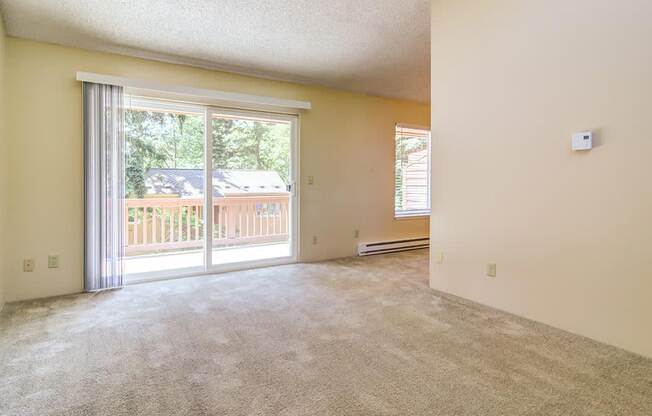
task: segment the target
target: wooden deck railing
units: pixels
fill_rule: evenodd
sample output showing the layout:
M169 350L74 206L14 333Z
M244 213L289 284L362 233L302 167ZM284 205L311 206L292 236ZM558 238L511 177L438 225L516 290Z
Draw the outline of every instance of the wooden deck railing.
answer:
M140 254L202 247L205 232L204 219L204 198L144 198L144 199L125 199L124 230L126 244L125 249L126 254ZM289 194L283 194L274 196L236 197L226 197L214 198L212 239L214 247L284 241L288 239L289 225Z

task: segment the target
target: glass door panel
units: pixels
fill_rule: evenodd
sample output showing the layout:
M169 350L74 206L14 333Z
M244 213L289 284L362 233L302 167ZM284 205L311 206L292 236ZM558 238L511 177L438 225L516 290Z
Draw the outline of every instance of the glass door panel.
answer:
M126 107L125 114L125 220L124 224L125 242L125 272L128 280L138 280L152 274L159 277L163 275L204 270L204 123L205 109L177 103L144 99L128 96L125 100Z
M294 256L294 240L295 222L293 153L295 126L296 120L290 117L244 112L215 110L210 115L212 134L212 179L213 195L212 260L213 266L290 257Z

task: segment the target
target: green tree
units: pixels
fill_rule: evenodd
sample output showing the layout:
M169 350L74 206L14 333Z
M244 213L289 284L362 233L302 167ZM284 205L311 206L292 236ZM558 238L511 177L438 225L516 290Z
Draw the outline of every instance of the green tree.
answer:
M289 177L290 124L269 122L245 120L217 119L213 121L213 164L215 169L262 170L272 170L277 172L286 183Z
M146 192L145 179L146 172L152 168L183 168L202 169L204 164L204 121L203 116L140 110L136 109L128 109L125 113L126 165L126 192L128 198L143 198ZM254 170L274 170L287 182L289 175L290 124L241 119L216 118L212 122L213 144L213 169Z

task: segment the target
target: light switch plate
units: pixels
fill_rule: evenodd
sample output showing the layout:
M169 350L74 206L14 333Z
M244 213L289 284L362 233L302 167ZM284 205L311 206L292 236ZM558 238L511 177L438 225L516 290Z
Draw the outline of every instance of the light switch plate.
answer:
M48 258L48 268L59 268L59 255L49 255Z

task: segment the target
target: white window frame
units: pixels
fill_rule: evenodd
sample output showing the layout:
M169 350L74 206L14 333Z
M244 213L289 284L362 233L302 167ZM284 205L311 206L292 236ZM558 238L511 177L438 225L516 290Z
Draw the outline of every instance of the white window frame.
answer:
M429 126L425 126L401 123L396 123L394 129L394 170L396 165L396 148L397 132L399 128L407 128L428 131L428 150L427 173L427 197L428 209L411 210L406 210L396 211L396 184L395 171L394 174L394 220L425 218L431 216L431 180L432 138L431 129Z

